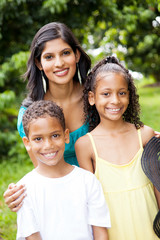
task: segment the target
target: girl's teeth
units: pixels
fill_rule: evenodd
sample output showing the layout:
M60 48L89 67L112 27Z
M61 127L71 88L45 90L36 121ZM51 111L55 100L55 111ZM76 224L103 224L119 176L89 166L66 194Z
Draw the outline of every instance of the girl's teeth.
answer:
M115 112L120 110L120 108L118 109L110 109L110 110Z

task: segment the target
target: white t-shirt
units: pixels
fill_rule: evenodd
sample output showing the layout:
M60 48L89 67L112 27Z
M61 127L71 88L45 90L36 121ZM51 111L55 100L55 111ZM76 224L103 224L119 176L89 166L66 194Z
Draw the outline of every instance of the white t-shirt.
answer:
M71 173L61 178L47 178L37 173L36 168L22 178L17 184L25 183L27 190L27 196L25 197L23 205L17 213L17 223L18 227L17 234L17 240L25 240L25 237L39 231L43 240L89 240L93 238L91 225L105 227L111 227L110 221L109 210L108 210L100 183L93 174L85 170L75 166Z

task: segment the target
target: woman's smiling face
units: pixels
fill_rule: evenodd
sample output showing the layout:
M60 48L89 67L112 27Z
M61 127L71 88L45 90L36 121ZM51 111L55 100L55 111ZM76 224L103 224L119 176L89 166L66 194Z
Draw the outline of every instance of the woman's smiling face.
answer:
M45 74L49 81L50 82L52 82L56 84L65 84L73 80L76 70L76 64L79 60L80 56L78 49L75 54L70 45L69 45L64 41L60 38L46 42L46 43L41 55L40 63L36 63L39 69L44 71Z

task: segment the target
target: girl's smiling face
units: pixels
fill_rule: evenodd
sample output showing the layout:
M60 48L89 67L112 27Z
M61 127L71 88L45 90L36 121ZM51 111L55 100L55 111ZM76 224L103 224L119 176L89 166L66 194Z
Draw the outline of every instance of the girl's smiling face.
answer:
M95 91L93 92L89 92L89 101L90 105L95 105L98 112L101 120L104 118L105 119L111 120L113 121L121 119L128 106L129 102L129 97L128 84L126 80L123 75L124 74L112 72L103 72L98 74L96 78L96 82Z
M52 82L56 84L65 84L73 80L76 70L76 64L79 60L80 56L80 54L78 50L74 53L71 47L64 41L60 38L59 38L46 42L46 43L41 55L40 63L36 62L37 67L41 70L43 70L45 74L49 81L50 82Z

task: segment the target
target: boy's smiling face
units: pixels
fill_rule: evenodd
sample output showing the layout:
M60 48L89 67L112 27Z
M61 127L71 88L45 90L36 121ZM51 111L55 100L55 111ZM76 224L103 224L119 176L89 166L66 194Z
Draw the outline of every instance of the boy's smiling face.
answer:
M54 117L46 116L40 118L32 120L30 123L29 128L29 136L23 139L25 145L27 149L28 150L32 150L33 153L38 162L38 166L45 166L43 165L51 166L55 166L60 165L61 162L65 160L63 156L65 148L65 143L69 143L69 130L67 129L64 131L58 119Z

